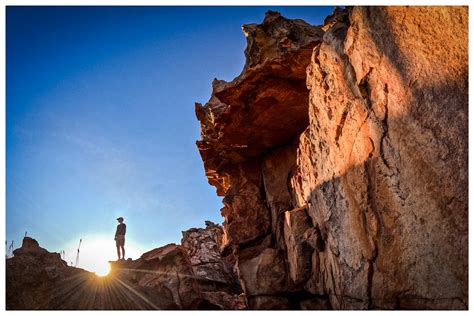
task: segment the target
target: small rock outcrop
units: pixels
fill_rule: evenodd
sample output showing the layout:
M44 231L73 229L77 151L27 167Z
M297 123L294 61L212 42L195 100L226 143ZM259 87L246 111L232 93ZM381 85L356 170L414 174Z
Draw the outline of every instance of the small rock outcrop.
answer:
M107 277L98 277L93 273L80 269L67 266L58 253L51 253L40 247L36 240L25 237L21 248L14 251L14 257L7 259L7 310L39 309L44 310L87 310L91 309L108 310L164 309L168 310L195 309L246 309L246 301L233 270L234 260L231 254L224 258L220 255L219 246L222 235L222 227L206 221L207 227L203 229L193 229L183 232L182 245L169 244L143 254L139 259L111 262L111 271Z
M246 64L241 74L231 82L214 80L212 96L206 105L196 104L196 114L201 126L201 139L197 143L209 182L223 198L224 234L223 252L234 252L236 259L237 273L250 309L466 309L468 302L468 193L467 152L468 86L468 7L354 7L336 10L321 27L309 25L300 20L289 20L273 12L268 12L262 24L244 25L243 30L247 39Z

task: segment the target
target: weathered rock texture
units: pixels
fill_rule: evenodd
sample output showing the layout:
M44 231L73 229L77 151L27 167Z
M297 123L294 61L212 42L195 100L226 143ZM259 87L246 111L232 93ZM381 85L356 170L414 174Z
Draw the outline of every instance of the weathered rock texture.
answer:
M222 259L219 250L222 234L222 227L206 221L206 229L193 229L183 232L182 245L171 244L149 251L136 260L110 262L112 270L108 276L101 278L87 271L67 266L57 253L51 253L40 247L34 239L25 237L22 247L14 251L14 257L7 260L7 310L28 309L65 309L69 310L86 309L112 310L119 309L246 309L246 302L232 268L233 263L232 254Z
M213 96L205 106L196 105L196 112L201 125L202 139L197 143L209 181L224 198L221 212L225 219L223 253L234 252L237 262L238 276L250 308L261 309L466 309L468 302L467 150L468 92L468 7L355 7L337 11L327 18L323 27L311 26L300 20L288 20L273 12L268 12L262 24L243 26L248 43L245 69L233 82L213 81Z

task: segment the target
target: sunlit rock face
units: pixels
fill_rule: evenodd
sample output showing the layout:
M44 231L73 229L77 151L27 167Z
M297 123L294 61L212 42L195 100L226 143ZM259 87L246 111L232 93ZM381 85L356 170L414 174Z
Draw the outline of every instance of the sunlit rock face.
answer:
M274 12L268 12L262 24L249 24L242 27L247 39L246 64L241 74L231 82L214 80L212 97L206 105L196 104L196 113L200 122L202 139L198 141L198 147L204 162L209 181L217 187L220 195L225 194L229 187L224 176L223 168L230 164L236 164L264 154L271 148L284 144L303 131L308 126L306 77L305 70L309 62L313 47L322 40L323 32L320 27L312 26L301 20L289 20Z
M58 253L51 253L40 247L34 239L26 237L21 248L14 251L14 257L7 259L7 305L8 310L40 309L45 310L88 310L92 309L103 310L129 310L146 309L150 310L207 309L247 309L246 301L233 269L235 260L232 254L222 257L219 248L223 234L221 226L206 221L207 228L193 229L183 232L182 245L170 244L152 250L142 255L139 259L111 262L111 272L105 277L98 277L93 273L80 269L67 266Z
M275 13L269 12L262 24L243 27L248 43L246 52L247 62L243 72L231 82L214 81L212 98L205 106L197 105L196 112L201 125L202 139L198 144L209 181L224 198L221 212L225 219L223 252L235 252L239 279L251 309L466 309L468 302L467 150L468 90L468 7L355 7L337 11L320 27L310 26L299 20L288 20ZM303 78L308 89L300 89Z

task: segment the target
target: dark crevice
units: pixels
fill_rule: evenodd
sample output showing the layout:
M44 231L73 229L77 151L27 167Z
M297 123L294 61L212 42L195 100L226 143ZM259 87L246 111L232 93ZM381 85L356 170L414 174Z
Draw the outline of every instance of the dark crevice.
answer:
M223 310L217 305L213 304L207 300L203 299L198 303L197 304L197 310Z
M390 165L385 157L384 148L383 142L386 137L388 137L388 86L389 85L385 84L384 89L384 111L385 111L383 120L382 121L382 135L380 139L380 156L385 166L390 169Z
M332 309L329 303L329 297L326 295L315 295L310 293L306 291L298 291L294 292L291 292L286 294L286 296L290 302L290 308L294 310L300 310L301 308L300 304L301 302L306 300L317 299L322 301L326 301L326 309L328 310Z
M267 207L270 213L269 215L270 219L271 217L270 205L268 204L267 195L267 191L265 186L264 175L264 160L263 158L260 162L260 184L259 191L261 200L262 200Z
M368 264L369 264L368 269L368 274L367 276L368 280L367 291L368 305L368 309L372 309L373 308L372 293L373 278L374 272L374 263L373 261L369 261Z
M251 240L236 245L237 249L242 249L251 248L257 246L262 242L270 235L272 235L272 233L271 232L259 236ZM274 237L272 236L271 236L272 238Z
M316 250L319 252L324 252L325 250L325 246L326 244L325 239L324 239L318 224L317 226L316 224L315 228L317 236Z
M361 97L367 102L367 105L370 110L372 108L372 104L370 96L370 91L369 78L373 69L371 66L367 74L363 77L358 85Z
M222 261L212 261L208 262L203 262L195 264L189 264L194 267L197 266L202 266L208 264L222 263L220 262Z
M373 236L373 232L369 231L368 226L366 229L366 233L368 237L372 240L374 248L372 258L369 258L368 260L367 287L368 308L371 309L373 308L372 292L373 288L373 279L375 267L374 267L378 254L377 240L381 239L381 220L377 205L376 194L376 189L374 184L372 180L372 175L375 174L374 165L373 160L367 160L364 164L366 176L367 176L367 190L368 208L364 217L367 221L366 216L369 215L370 211L375 218L376 222L376 227L375 236Z
M335 140L336 145L339 147L339 145L338 141L340 137L342 134L342 132L346 119L351 106L351 103L348 102L345 107L342 114L341 118L337 127L336 133Z

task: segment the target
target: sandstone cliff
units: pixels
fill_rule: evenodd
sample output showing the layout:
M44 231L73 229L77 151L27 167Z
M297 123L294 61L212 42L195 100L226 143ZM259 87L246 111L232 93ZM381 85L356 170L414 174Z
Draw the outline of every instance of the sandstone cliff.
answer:
M355 7L335 11L321 27L310 25L301 20L289 20L274 12L268 12L262 24L243 25L247 40L246 63L241 74L231 82L214 80L212 96L206 105L195 104L202 131L198 146L209 182L223 198L224 229L207 221L206 228L185 231L180 245L170 244L147 252L138 259L112 263L112 274L101 279L89 272L68 266L57 253L50 253L29 237L6 263L6 309L462 309L468 308L467 140L468 100L468 12L467 7Z
M245 300L232 268L233 264L233 256L221 257L219 247L222 234L222 227L206 221L207 227L203 229L193 229L183 232L182 245L171 244L149 251L136 260L131 260L111 262L111 271L107 277L98 277L91 272L68 266L58 253L51 253L40 247L36 240L25 237L21 248L14 251L14 257L7 259L6 270L6 306L8 310L34 309L49 310L88 310L92 309L105 310L124 309L128 310L145 309L246 309Z
M197 142L209 183L217 188L217 195L223 196L224 240L221 252L234 254L239 278L250 309L373 309L466 309L468 302L468 199L467 190L468 126L468 7L355 7L337 11L320 27L312 26L300 20L289 20L274 12L268 12L262 24L243 25L248 45L245 53L247 61L241 74L231 82L214 80L212 96L206 105L196 104L196 113L201 125L201 140Z

